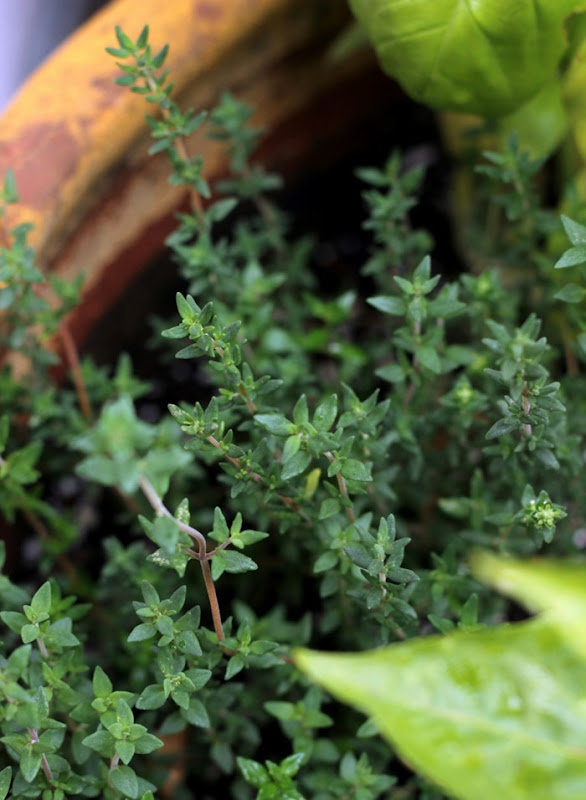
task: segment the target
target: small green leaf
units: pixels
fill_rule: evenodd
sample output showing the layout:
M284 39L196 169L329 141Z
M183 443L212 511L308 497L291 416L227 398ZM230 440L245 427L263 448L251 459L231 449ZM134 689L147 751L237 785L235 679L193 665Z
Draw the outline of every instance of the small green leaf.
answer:
M280 765L280 770L282 774L291 777L295 776L306 759L306 753L294 753L283 760Z
M311 462L312 458L310 453L306 451L300 451L284 464L281 475L283 480L288 480L291 478L303 473L307 468Z
M297 435L292 435L287 439L283 448L282 459L282 463L285 464L293 458L298 452L300 448L301 444L301 438Z
M176 523L172 518L166 516L162 516L156 518L150 530L147 534L151 540L170 553L174 551L179 539L180 531Z
M398 364L393 364L384 366L376 370L375 374L379 377L391 383L400 383L404 381L406 377L405 370Z
M267 771L264 766L257 762L249 759L238 756L236 759L238 766L243 776L248 783L256 788L260 788L271 781Z
M145 25L141 31L136 41L136 49L143 49L146 45L148 41L149 30L149 26Z
M283 721L292 720L295 716L296 711L293 703L281 701L268 701L264 703L264 707L270 714Z
M363 569L368 569L372 561L371 555L362 547L358 547L344 546L344 552L350 559L356 565Z
M307 399L304 393L299 398L296 403L293 410L293 419L296 425L303 425L309 421L309 415Z
M169 49L169 45L165 44L161 50L153 57L153 65L157 70L161 67L166 59Z
M105 730L99 730L94 733L86 737L82 741L82 745L91 749L99 753L105 758L109 758L113 755L114 740L111 734Z
M230 531L224 515L222 511L219 507L215 507L214 512L213 534L213 538L220 543L226 541L230 535Z
M493 439L507 434L518 429L519 425L518 421L514 417L510 416L499 419L493 426L492 426L486 434L486 439Z
M231 657L228 662L225 674L225 679L228 680L235 676L237 674L242 671L245 666L245 661L242 655L238 654Z
M160 616L156 621L156 627L159 633L163 636L169 637L169 639L173 639L174 632L174 628L173 621L169 616Z
M160 604L160 598L158 593L153 585L144 579L141 583L141 591L145 604L153 606ZM149 522L146 529L147 530L152 530Z
M362 482L368 482L372 481L372 477L370 473L370 468L362 462L356 459L349 458L344 461L342 465L341 473L343 477L350 480L354 480Z
M0 800L5 800L9 791L12 777L12 769L9 765L0 771Z
M7 414L0 419L0 453L4 452L8 440L9 430L9 419Z
M181 293L177 292L176 295L176 303L179 314L186 323L191 324L195 319L197 312L197 307L192 298L190 297L184 297Z
M119 25L115 25L115 33L119 43L121 47L128 50L133 53L135 45L134 44L131 39L123 30Z
M295 432L295 426L282 415L278 414L256 414L254 419L271 433L278 436L289 436Z
M129 764L135 754L135 748L134 743L127 740L117 740L115 746L115 753L120 757L121 761L125 764Z
M30 643L36 640L39 636L39 629L37 625L29 624L25 624L22 628L20 632L23 643L26 644Z
M170 553L162 547L156 551L147 557L147 560L164 567L168 567L175 570L179 577L183 578L187 564L192 558L187 554L183 548L177 548L174 553Z
M94 671L92 684L95 698L102 698L107 697L113 692L113 686L110 680L102 668L98 664Z
M338 402L337 396L334 394L318 406L315 411L313 418L313 424L316 429L321 432L326 432L330 430L337 416Z
M566 250L554 266L555 269L567 268L581 264L586 263L586 244L581 244Z
M314 565L314 573L317 574L327 571L335 567L339 560L338 555L334 550L328 550L319 556Z
M76 470L77 474L86 479L108 486L112 486L118 484L119 474L119 470L118 466L113 460L108 457L95 455L88 457L77 465Z
M134 747L137 753L142 754L149 754L164 746L164 742L153 735L148 733L145 733L133 742Z
M110 780L115 789L133 800L139 796L139 789L137 777L133 769L127 766L119 766L110 772Z
M2 611L0 614L0 619L14 632L20 634L22 627L27 624L27 619L24 614L19 612L7 611Z
M142 623L134 627L126 639L130 642L135 642L144 641L151 638L156 635L157 631L156 625L149 623Z
M586 244L586 226L580 224L564 215L560 215L566 234L573 245L577 245Z
M334 515L339 512L341 507L340 502L337 498L326 498L322 503L320 507L319 515L319 519L322 520L326 519Z
M366 299L368 303L381 312L389 315L398 316L403 316L406 312L406 304L403 298L391 296L378 296Z
M148 686L143 690L136 703L136 708L143 710L153 710L162 706L165 702L167 698L163 687L158 684L153 684Z
M586 295L586 289L576 284L571 283L566 285L554 295L555 298L568 303L577 303L582 301Z
M42 754L36 749L34 749L33 745L29 745L21 752L20 765L20 770L25 780L29 783L34 780L40 768L42 760Z
M239 202L238 198L233 197L229 198L224 198L214 203L210 208L207 213L208 218L213 222L219 222L225 219L235 208Z
M12 204L17 203L19 199L16 184L14 173L12 169L8 169L5 173L3 187L3 193L6 204Z
M51 609L51 585L49 581L47 581L39 588L33 597L30 604L33 611L36 615L43 614L41 613L49 614Z
M210 721L209 716L203 704L199 699L192 697L190 700L189 708L181 711L181 716L190 724L199 727L207 728L210 727Z
M222 554L224 557L224 570L231 573L239 573L258 569L257 565L253 560L239 552L232 550L225 550Z
M422 366L436 374L440 374L442 370L441 361L436 349L429 345L422 345L416 349L416 355Z

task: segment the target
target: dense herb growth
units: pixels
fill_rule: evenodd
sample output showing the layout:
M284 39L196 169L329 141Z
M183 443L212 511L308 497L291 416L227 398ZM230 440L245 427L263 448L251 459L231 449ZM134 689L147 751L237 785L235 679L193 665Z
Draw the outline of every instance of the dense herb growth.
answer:
M474 546L512 555L571 554L584 545L582 362L586 359L582 285L559 286L552 277L557 253L546 256L553 215L542 208L534 181L539 167L515 146L482 159L482 177L497 186L502 213L488 217L491 230L504 231L507 253L489 252L493 267L447 279L434 272L432 236L412 227L409 215L424 177L420 168L405 171L397 152L381 167L360 170L372 249L361 273L346 277L334 291L322 292L311 265L312 240L291 240L289 222L272 198L281 181L252 160L260 133L249 126L250 110L226 93L209 115L179 109L164 64L167 49L152 53L146 27L135 42L118 29L118 46L110 50L122 69L121 83L151 103L152 152L168 155L172 182L186 186L192 204L167 242L179 269L176 318L164 329L162 358L197 359L199 384L156 422L141 419L135 402L148 391L124 354L111 376L86 358L80 366L63 318L80 289L45 280L34 264L24 227L13 231L0 251L1 342L10 357L1 375L3 404L0 503L7 520L23 517L40 547L37 577L20 585L1 577L3 649L0 659L0 720L2 735L0 797L70 797L189 798L438 798L443 795L399 764L371 721L337 705L297 669L290 656L292 646L358 651L456 628L472 630L507 618L507 601L479 582L466 563ZM98 575L77 568L70 550L85 532L81 506L99 504L109 489L119 502L126 536L104 538L104 562ZM189 155L185 139L201 126L228 149L231 175L216 186L207 186L200 157ZM57 386L47 371L54 357L42 344L57 332L70 361L71 385ZM55 480L76 474L84 497L72 511L54 508L50 497ZM585 264L585 228L564 220L572 246L557 266ZM4 205L17 199L10 176L1 195ZM48 291L58 292L59 312L48 301ZM483 231L477 247L497 240Z

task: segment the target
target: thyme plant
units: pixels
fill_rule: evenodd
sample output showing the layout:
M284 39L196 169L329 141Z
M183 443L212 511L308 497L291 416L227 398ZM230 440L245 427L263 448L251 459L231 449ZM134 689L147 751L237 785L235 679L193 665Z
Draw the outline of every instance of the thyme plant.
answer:
M44 299L51 286L34 265L25 227L9 232L0 251L0 306L7 311L0 330L4 350L24 353L31 363L22 382L9 361L1 374L4 418L0 429L0 500L4 514L33 532L39 548L37 570L22 581L1 576L2 613L0 797L101 797L111 800L155 797L332 798L442 797L438 790L400 765L371 722L335 704L292 663L291 646L362 650L454 628L475 629L506 616L507 602L479 582L467 566L467 554L474 545L509 554L574 553L584 516L580 375L568 374L557 343L563 340L578 365L586 358L584 317L575 310L561 335L553 314L540 319L518 287L507 285L507 264L448 280L434 270L431 234L413 229L409 218L423 174L403 170L399 153L381 167L361 170L371 250L363 270L323 293L312 267L312 239L293 240L289 221L273 200L281 181L253 159L260 133L249 126L250 110L226 92L211 113L184 111L175 103L165 63L167 47L154 54L146 26L135 42L119 28L117 46L109 49L123 72L118 81L150 103L151 152L168 156L171 182L185 187L192 203L167 241L178 268L177 315L164 328L161 356L198 362L190 397L178 397L156 423L140 417L136 401L149 391L124 354L111 374L84 358L80 364L63 320L79 289L52 282L62 301L58 312ZM104 537L101 570L75 566L76 543L99 534L81 515L87 504L98 509L110 492L125 535ZM190 155L187 137L201 126L226 146L231 174L209 187L198 155ZM518 160L519 181L501 188L510 200L532 198L523 213L542 214L526 156L512 148L505 157ZM72 381L62 387L51 381L45 339L56 332L62 338ZM79 500L72 510L54 508L51 489L63 475L77 481ZM15 202L16 188L7 176L1 202ZM536 250L543 238L532 234L517 252ZM576 248L583 242L581 229L565 224ZM182 743L179 753L169 753L173 736Z

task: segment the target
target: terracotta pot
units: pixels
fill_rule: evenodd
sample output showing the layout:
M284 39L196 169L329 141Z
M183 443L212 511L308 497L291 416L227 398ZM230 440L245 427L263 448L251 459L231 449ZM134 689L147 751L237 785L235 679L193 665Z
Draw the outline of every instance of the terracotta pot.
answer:
M147 157L149 142L144 116L149 109L144 99L113 83L118 71L113 59L103 49L115 44L114 28L117 23L133 38L148 21L154 50L170 42L168 62L180 104L204 109L213 104L222 90L229 89L256 109L253 123L272 131L263 148L262 159L269 167L311 164L311 155L323 158L324 147L316 154L316 145L327 136L353 130L352 122L368 113L369 94L363 88L376 72L370 53L362 52L338 64L327 59L327 50L349 20L345 0L145 0L115 0L70 37L28 81L0 120L0 174L12 168L21 199L4 220L8 227L26 220L35 224L32 240L41 267L69 280L84 275L83 301L68 323L79 345L102 316L151 259L174 224L173 214L185 201L184 191L167 183L169 168L163 157ZM220 146L197 133L187 144L188 150L205 156L205 177L210 179L226 170Z

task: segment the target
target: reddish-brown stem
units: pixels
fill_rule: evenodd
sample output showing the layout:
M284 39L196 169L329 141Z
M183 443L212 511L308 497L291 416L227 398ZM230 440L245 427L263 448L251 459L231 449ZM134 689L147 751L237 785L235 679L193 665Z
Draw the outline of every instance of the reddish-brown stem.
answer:
M21 510L27 521L38 537L44 541L49 541L51 537L49 531L41 519L31 510L22 505ZM77 571L75 567L72 563L62 552L57 555L57 561L63 571L69 578L73 587L78 586L81 582ZM0 456L0 465L5 465L6 461Z
M41 756L41 767L46 778L49 782L53 781L53 774L51 769L49 765L45 754L43 753ZM39 738L37 730L33 728L27 728L27 731L33 743L39 742Z
M22 508L23 515L37 535L44 541L49 541L51 538L50 532L40 518L34 512L27 508ZM72 562L63 553L59 553L56 557L59 565L63 571L68 577L71 582L72 587L80 586L81 582L77 570Z
M48 781L53 781L53 774L51 769L47 761L45 754L42 754L41 762L41 766L46 777ZM28 726L27 731L32 743L39 742L39 738L38 731L34 728ZM16 701L11 697L6 695L6 702L10 704L14 703Z
M214 628L219 641L224 640L224 636L220 610L214 582L211 573L209 561L213 553L208 553L206 539L200 531L176 519L166 507L147 477L141 476L138 484L158 516L165 516L173 520L179 529L188 534L198 544L199 554L190 549L186 552L199 561L210 606Z
M118 487L113 487L115 492L125 506L127 510L133 514L137 514L141 512L138 505L132 497L126 494L123 490Z
M257 409L253 401L249 398L245 388L242 384L239 384L237 388L238 393L244 398L248 411L253 415L256 413Z
M210 606L213 622L215 632L219 641L224 641L224 635L220 611L214 582L211 573L209 561L201 559L200 564Z
M76 345L65 321L66 320L62 320L58 332L64 351L67 362L70 368L80 407L84 416L88 421L92 419L92 412L88 394L82 372Z

